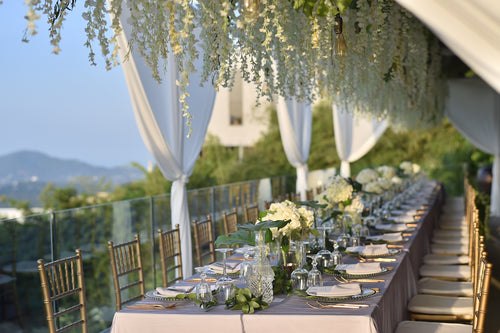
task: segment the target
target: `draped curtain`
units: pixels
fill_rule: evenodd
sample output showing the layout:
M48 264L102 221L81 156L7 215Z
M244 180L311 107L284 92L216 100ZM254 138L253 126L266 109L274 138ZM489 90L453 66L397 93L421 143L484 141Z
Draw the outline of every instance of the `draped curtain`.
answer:
M341 160L340 176L345 177L350 177L350 164L365 155L375 144L386 129L387 125L385 121L380 121L375 118L368 118L357 115L357 117L346 111L344 105L332 105L333 112L334 128L335 142L338 155Z
M494 155L494 161L492 171L492 177L491 200L490 204L491 214L496 216L500 216L500 95L490 87L482 81L478 79L460 79L449 81L450 87L450 93L448 102L445 111L446 115L455 128L476 147L484 152Z
M193 170L195 162L201 150L211 116L215 97L214 87L207 85L201 88L199 75L195 74L190 75L190 83L188 90L190 96L187 100L192 118L192 135L188 138L188 130L183 117L179 100L180 90L175 84L179 74L176 69L175 57L169 57L167 72L163 75L161 84L157 82L152 76L150 68L136 49L127 55L127 38L130 34L131 28L127 23L126 10L120 18L123 30L118 42L120 47L120 56L134 111L137 124L142 138L164 176L169 180L173 182L171 190L171 216L172 224L179 224L181 237L183 270L184 276L190 276L192 272L192 255L191 228L186 189L186 184ZM202 55L195 63L199 74L202 70Z
M454 52L466 64L498 92L500 92L500 0L480 0L468 1L446 0L395 0L410 11L432 30L436 36Z
M312 125L312 110L311 105L304 102L299 102L294 99L286 99L280 96L277 103L277 111L280 131L282 143L288 160L292 166L296 168L297 173L296 192L300 194L302 200L306 200L306 191L308 188L307 180L308 170L307 161L309 156L310 148Z

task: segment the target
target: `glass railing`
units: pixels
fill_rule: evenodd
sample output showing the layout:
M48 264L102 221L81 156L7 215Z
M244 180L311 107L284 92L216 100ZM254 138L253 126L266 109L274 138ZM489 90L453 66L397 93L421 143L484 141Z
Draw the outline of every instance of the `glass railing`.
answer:
M0 332L15 331L15 327L21 326L24 332L48 332L43 306L37 260L41 258L47 261L74 255L76 249L81 249L83 253L85 282L89 324L89 332L99 332L109 327L115 310L113 286L107 249L108 239L118 243L133 239L134 234L138 233L141 238L143 262L145 270L146 289L153 289L161 280L161 275L157 240L156 239L157 228L170 229L174 223L170 219L170 195L160 195L152 197L143 198L85 207L0 221ZM243 205L259 202L259 186L261 179L238 183L188 191L189 208L192 220L211 214L214 224L215 237L223 233L222 212L237 207L243 221ZM273 197L286 193L295 192L295 176L273 177L270 182Z

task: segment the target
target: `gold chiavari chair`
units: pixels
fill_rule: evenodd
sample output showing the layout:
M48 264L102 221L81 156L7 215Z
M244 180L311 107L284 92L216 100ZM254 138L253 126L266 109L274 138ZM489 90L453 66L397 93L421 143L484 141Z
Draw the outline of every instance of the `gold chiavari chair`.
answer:
M143 299L145 294L145 285L139 234L136 234L134 240L114 245L113 241L108 241L108 248L110 257L111 267L115 291L116 305L117 312L122 309L123 305Z
M176 224L174 229L166 231L158 230L159 238L159 246L161 263L163 287L166 287L175 283L175 282L183 280L182 265L181 244L180 237L179 224Z
M212 227L212 220L209 214L206 219L201 221L194 220L193 224L195 245L197 258L199 266L203 266L206 258L210 258L208 263L211 263L215 261L215 253L213 236Z
M248 205L244 206L244 209L245 223L250 222L255 224L259 216L259 208L257 204L255 203L252 205Z
M306 200L309 201L313 201L314 199L314 193L312 189L308 189L310 190L306 190Z
M236 231L237 231L238 217L236 208L233 208L232 212L229 213L223 212L223 214L224 230L226 235L227 235Z
M471 313L472 321L472 325L468 324L428 321L404 321L399 323L394 333L413 333L428 332L451 333L480 333L484 332L484 324L485 320L491 275L492 264L485 261L486 253L482 254L480 269L478 271L478 284L472 300L473 304ZM437 316L436 317L424 319L425 320L439 320ZM454 297L444 297L444 299L449 298L453 301ZM440 296L432 296L436 298Z
M83 264L80 250L76 250L76 255L51 262L45 263L43 259L38 259L38 267L40 275L43 297L49 330L50 333L63 332L75 328L80 327L83 333L88 332L88 328L83 268ZM64 326L60 327L59 322L63 322L62 318L64 318ZM79 311L79 316L73 313Z

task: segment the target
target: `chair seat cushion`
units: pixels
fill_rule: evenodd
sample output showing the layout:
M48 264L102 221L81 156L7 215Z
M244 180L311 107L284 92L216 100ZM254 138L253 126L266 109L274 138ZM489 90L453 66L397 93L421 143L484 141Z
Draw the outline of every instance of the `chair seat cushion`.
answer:
M472 333L472 325L452 323L426 322L422 321L401 321L398 325L394 333L459 333Z
M467 255L469 250L469 246L468 245L458 244L460 245L452 244L432 244L431 247L431 253L437 254L452 255Z
M459 230L452 230L440 229L437 229L433 230L433 236L436 237L451 237L449 238L458 237L469 237L469 232L470 231L461 229Z
M469 242L469 238L467 237L438 237L434 236L431 241L436 244L447 244L468 246Z
M446 296L424 295L420 294L414 296L410 301L408 305L408 310L415 313L443 315L472 316L473 312L473 297L452 297Z
M471 277L471 268L467 265L441 265L423 264L419 270L420 276L425 277L448 278L454 278L464 280L469 280Z
M470 259L468 256L458 256L446 255L432 254L428 254L424 256L423 261L424 264L445 265L455 265L468 264Z
M418 280L418 294L427 294L449 296L462 296L467 297L473 295L473 282L449 281L442 280L431 278L425 277Z

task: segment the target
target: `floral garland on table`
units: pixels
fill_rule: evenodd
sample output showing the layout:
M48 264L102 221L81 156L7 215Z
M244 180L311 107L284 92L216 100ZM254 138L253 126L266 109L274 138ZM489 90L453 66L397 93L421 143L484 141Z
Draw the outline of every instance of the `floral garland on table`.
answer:
M166 1L150 0L108 0L109 9L104 0L82 0L86 9L82 17L87 21L86 32L90 63L95 64L94 47L98 47L105 59L106 67L110 68L118 63L117 35L122 31L118 18L123 11L129 11L132 30L129 47L139 51L151 68L153 76L159 80L168 60L174 57L180 74L177 84L180 88L184 114L189 122L186 88L189 84L189 74L195 71L194 60L199 57L203 58L202 80L217 87L232 87L237 69L241 72L244 80L255 83L259 97L271 98L276 95L310 101L325 97L337 104L344 103L348 112L368 114L389 121L393 128L414 128L438 124L442 117L447 90L446 83L441 73L439 41L416 18L394 1L342 0L331 1L315 0L185 0ZM77 0L27 0L27 35L37 34L36 22L42 14L47 18L53 53L60 52L61 31L70 11L76 4ZM348 57L332 56L337 14L341 14L343 31L348 49ZM201 29L200 33L195 32L195 27Z

